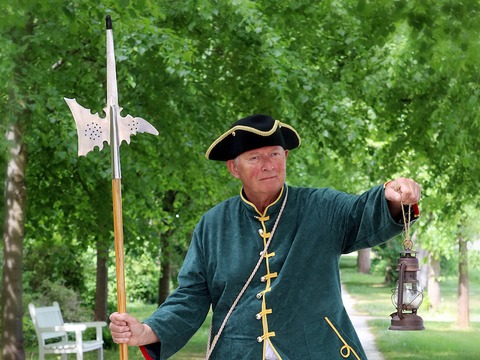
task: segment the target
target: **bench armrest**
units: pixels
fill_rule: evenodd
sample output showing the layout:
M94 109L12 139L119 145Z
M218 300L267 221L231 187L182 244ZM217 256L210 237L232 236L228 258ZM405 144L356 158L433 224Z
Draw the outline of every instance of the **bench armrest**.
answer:
M87 328L92 327L103 327L107 325L108 324L104 321L96 321L92 322L87 322L81 323L87 326Z
M72 323L65 323L64 325L60 325L51 327L42 327L38 329L42 332L71 332L82 331L86 330L87 326L84 324L80 323L76 324Z
M104 321L93 321L95 322L75 323L65 323L64 326L70 325L74 326L79 325L85 326L85 328L91 328L95 327L96 329L96 340L103 341L102 328L108 324Z

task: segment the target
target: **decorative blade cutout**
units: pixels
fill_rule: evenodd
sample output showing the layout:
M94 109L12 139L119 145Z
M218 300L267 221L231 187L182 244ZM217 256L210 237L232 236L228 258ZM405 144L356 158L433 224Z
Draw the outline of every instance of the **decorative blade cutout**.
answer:
M107 106L104 110L107 118L101 118L98 113L92 114L90 110L85 108L78 104L76 100L64 98L72 113L76 123L78 139L78 156L85 156L97 146L102 151L104 142L110 143L110 125L108 119L110 118L109 113L111 108ZM118 131L119 147L122 141L130 142L130 136L139 133L148 133L154 135L159 135L158 131L152 125L142 118L129 115L123 117L120 115L122 108L118 108L117 115L116 113Z

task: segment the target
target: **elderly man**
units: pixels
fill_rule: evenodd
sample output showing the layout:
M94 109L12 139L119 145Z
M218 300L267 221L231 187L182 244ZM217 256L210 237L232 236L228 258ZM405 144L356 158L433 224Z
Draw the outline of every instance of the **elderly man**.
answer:
M292 187L286 184L286 160L290 151L300 145L300 137L292 127L265 115L254 115L235 122L230 129L214 141L206 153L207 159L225 161L229 172L243 184L240 194L219 204L204 214L195 229L191 244L178 278L179 286L157 310L142 323L128 314L114 313L110 316L110 329L114 341L140 347L146 359L166 359L181 349L202 324L211 306L213 314L207 359L326 359L367 359L342 302L339 269L339 257L343 254L383 243L403 230L402 206L417 204L420 198L420 187L414 180L400 178L375 187L360 195L353 195L327 188Z

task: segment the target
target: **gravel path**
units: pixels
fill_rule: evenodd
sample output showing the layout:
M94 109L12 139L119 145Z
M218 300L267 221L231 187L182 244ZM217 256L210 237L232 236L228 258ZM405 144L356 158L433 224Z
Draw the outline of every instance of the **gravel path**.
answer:
M368 360L386 360L383 356L378 350L376 344L374 335L371 332L368 326L367 322L371 317L363 315L357 313L354 308L354 300L348 293L344 287L342 287L342 296L345 307L347 311L356 330L367 356Z

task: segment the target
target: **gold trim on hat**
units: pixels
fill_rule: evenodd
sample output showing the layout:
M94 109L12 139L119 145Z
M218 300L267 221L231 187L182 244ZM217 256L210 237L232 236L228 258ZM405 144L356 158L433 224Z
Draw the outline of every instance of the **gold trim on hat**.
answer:
M299 145L301 141L299 136L295 129L291 126L287 124L283 123L278 120L275 120L272 129L266 131L262 131L257 129L253 127L242 125L237 125L231 128L214 141L210 146L206 152L205 155L206 158L209 159L210 152L214 149L213 148L230 135L235 136L235 131L241 130L253 133L260 136L267 137L273 134L278 128L285 127L290 130L294 132L299 140Z

